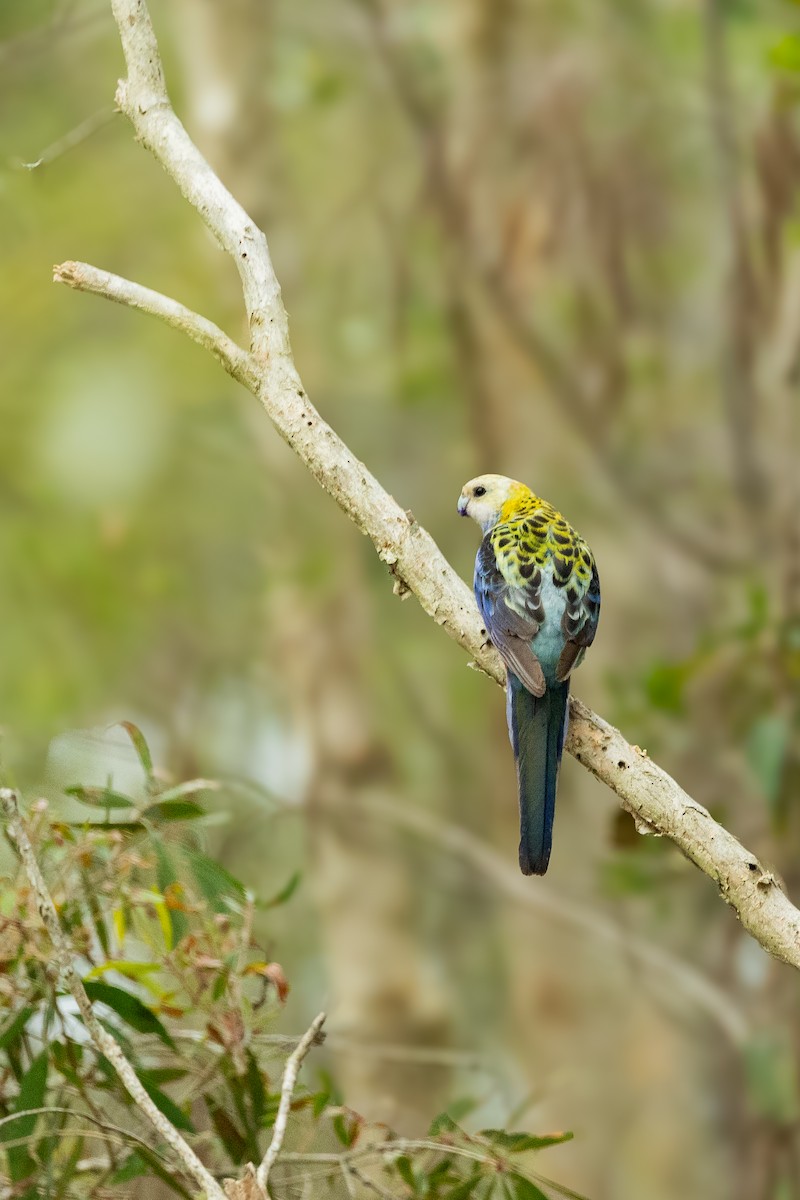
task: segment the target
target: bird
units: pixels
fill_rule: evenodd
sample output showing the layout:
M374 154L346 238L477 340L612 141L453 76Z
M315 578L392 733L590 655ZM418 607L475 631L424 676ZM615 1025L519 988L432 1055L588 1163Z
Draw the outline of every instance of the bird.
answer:
M517 771L520 817L519 866L524 875L544 875L550 858L558 772L567 731L570 678L596 636L600 609L600 585L595 559L587 543L556 509L521 482L502 475L483 474L464 484L458 502L458 514L475 520L484 534L475 561L474 593L489 638L504 661L507 671L507 721Z

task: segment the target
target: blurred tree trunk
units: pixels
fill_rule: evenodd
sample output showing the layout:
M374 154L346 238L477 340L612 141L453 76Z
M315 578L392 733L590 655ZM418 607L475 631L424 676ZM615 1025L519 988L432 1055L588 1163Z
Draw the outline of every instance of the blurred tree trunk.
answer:
M269 197L273 189L270 171L273 142L268 86L271 74L275 0L177 0L172 8L176 45L180 58L187 124L193 137L228 187L260 226L267 225Z
M367 1042L439 1046L447 1038L447 1010L425 970L414 926L411 866L392 832L363 817L358 804L372 797L390 798L395 785L389 751L378 738L371 721L361 667L367 623L359 607L368 588L366 580L322 608L312 607L307 592L268 597L270 655L281 664L295 718L307 735L314 765L308 800L311 854L321 933L331 982L330 1025ZM182 63L190 131L228 186L258 223L269 228L269 198L276 165L268 94L274 3L270 0L180 0L175 9L176 40ZM348 1103L371 1120L382 1120L404 1132L420 1132L446 1088L446 1071L440 1067L385 1060L371 1053L345 1052L335 1067ZM281 538L280 526L272 526L270 538ZM271 546L274 555L293 548Z
M367 814L371 801L397 800L395 774L390 751L373 728L361 662L369 647L368 624L363 608L364 588L356 588L319 609L302 592L280 598L272 610L282 612L276 651L291 695L295 718L308 738L314 763L308 799L308 822L314 888L332 992L330 1007L332 1027L368 1044L364 1052L345 1051L335 1069L349 1105L373 1120L380 1120L405 1133L419 1133L426 1127L446 1088L447 1072L439 1066L402 1062L402 1055L388 1060L368 1050L369 1043L439 1047L448 1037L449 1021L446 1006L424 965L414 919L412 866L395 832Z

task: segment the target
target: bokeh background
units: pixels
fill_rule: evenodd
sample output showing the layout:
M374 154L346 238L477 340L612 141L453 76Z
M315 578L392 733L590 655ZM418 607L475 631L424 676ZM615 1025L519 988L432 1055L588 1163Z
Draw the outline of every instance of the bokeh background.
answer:
M638 835L608 792L569 759L563 766L553 861L545 881L517 876L515 786L500 694L413 602L400 604L375 553L283 445L256 404L203 352L148 318L51 284L52 263L80 258L175 296L242 338L242 305L234 269L111 104L122 58L108 5L90 0L4 0L0 10L0 504L0 700L5 775L58 810L65 784L124 778L135 762L112 721L135 719L167 771L223 779L208 845L252 888L269 895L299 869L301 886L262 932L293 983L283 1027L297 1031L324 1004L330 1012L329 1064L354 1109L413 1133L454 1098L473 1098L476 1123L576 1130L575 1142L549 1152L548 1170L594 1200L800 1197L800 997L796 980L745 936L711 884L670 846ZM800 217L800 8L778 0L152 0L172 97L192 136L269 237L304 384L321 412L470 578L478 531L454 513L463 480L490 469L522 478L561 508L590 542L600 563L604 608L598 637L575 691L641 745L800 893L798 818Z

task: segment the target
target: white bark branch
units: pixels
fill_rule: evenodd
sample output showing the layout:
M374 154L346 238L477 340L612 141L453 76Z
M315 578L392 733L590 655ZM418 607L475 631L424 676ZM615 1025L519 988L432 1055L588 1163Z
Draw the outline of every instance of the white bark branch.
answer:
M150 1122L209 1200L226 1200L223 1190L180 1134L154 1104L116 1040L98 1021L74 963L71 948L61 928L53 901L41 872L19 809L18 798L13 789L1 788L0 803L7 821L7 832L17 848L36 900L38 910L53 945L55 962L78 1007L84 1024L96 1047L111 1063L137 1107Z
M138 139L149 148L236 263L241 278L250 331L251 353L245 365L215 326L203 327L217 356L236 364L235 375L257 396L279 433L360 530L370 537L395 578L395 592L413 592L426 612L502 686L505 681L504 667L487 640L470 589L454 572L428 533L394 501L310 404L291 356L287 319L265 238L198 152L169 104L153 28L144 0L112 0L129 74L120 85L116 99L133 124ZM568 751L614 791L642 828L670 837L690 860L713 879L746 928L772 955L800 970L800 912L790 903L778 880L661 769L582 703L572 698ZM163 317L201 343L199 317L184 310L178 315L166 298L140 288L137 302L129 288L116 284L108 291L91 289Z
M317 1015L286 1062L282 1081L280 1101L270 1144L256 1173L256 1183L269 1196L268 1185L270 1171L283 1145L292 1099L299 1071L303 1061L319 1035L327 1015L323 1012Z
M254 377L252 357L212 322L169 297L124 278L81 262L69 261L53 267L54 282L63 283L76 290L96 294L155 316L213 354L228 372L248 387Z

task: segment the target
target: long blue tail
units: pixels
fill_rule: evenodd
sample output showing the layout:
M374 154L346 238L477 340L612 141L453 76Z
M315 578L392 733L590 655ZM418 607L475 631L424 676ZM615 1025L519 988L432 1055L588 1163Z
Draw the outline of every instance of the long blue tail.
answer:
M508 672L507 709L509 732L517 767L520 815L520 835L519 862L522 873L542 875L546 872L550 856L558 771L565 739L568 714L569 682L550 684L542 698L534 697L513 673Z

